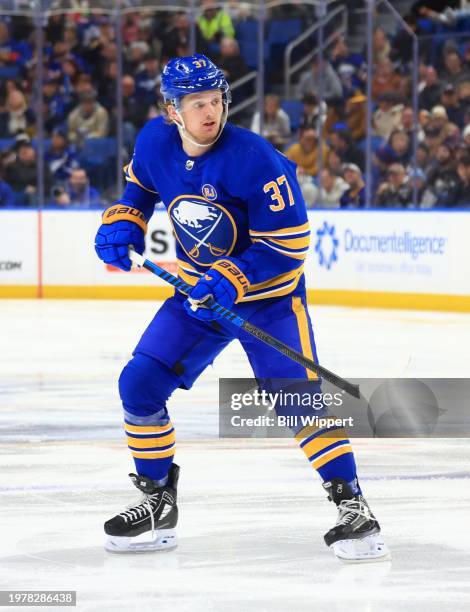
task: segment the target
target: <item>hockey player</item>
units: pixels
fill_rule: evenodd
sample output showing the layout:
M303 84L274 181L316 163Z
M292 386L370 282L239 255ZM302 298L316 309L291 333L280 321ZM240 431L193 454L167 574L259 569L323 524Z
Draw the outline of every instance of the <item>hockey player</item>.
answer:
M117 552L166 549L176 546L178 465L174 464L175 433L165 404L176 388L189 389L202 372L232 339L239 338L257 379L289 378L309 381L319 389L317 376L225 321L206 306L211 298L313 359L317 359L313 333L306 304L303 267L309 244L309 230L306 209L297 180L295 165L259 136L226 122L231 93L223 73L205 56L197 54L169 61L162 73L161 91L166 104L167 118L150 120L140 132L132 160L125 169L127 185L122 198L104 212L96 238L95 250L102 261L130 271L129 244L140 254L144 251L144 236L158 196L164 202L175 233L179 277L193 287L189 297L177 292L163 304L138 342L132 358L120 374L119 389L124 411L124 425L137 474L131 474L132 481L143 494L142 500L105 523L106 549ZM309 428L293 432L311 464L320 473L329 497L339 508L338 523L325 535L326 544L341 558L352 560L381 560L389 553L380 534L380 526L362 496L351 446L344 431L316 430Z

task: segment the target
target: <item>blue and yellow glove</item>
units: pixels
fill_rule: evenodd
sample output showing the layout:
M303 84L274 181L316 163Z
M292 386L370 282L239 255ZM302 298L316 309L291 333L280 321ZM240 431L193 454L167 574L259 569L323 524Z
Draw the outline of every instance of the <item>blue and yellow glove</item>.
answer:
M147 224L143 213L139 210L124 204L116 204L104 211L102 218L102 224L98 230L95 240L95 249L98 256L102 261L126 271L131 270L131 262L128 255L129 245L133 245L136 252L142 254L145 249L145 234L147 230Z
M241 300L245 294L249 285L249 281L243 272L233 260L226 259L216 261L206 274L199 279L197 283L193 288L184 304L185 309L191 316L204 321L211 321L221 318L218 313L210 309L210 304L216 302L220 305L228 309L232 308L233 304Z

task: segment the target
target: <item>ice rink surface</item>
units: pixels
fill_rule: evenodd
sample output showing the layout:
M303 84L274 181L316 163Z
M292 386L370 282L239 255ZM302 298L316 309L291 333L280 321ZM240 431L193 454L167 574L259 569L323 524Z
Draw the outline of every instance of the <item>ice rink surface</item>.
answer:
M116 381L139 336L157 308L153 302L55 301L12 301L0 301L1 374L0 379L0 451L1 523L0 590L76 589L79 611L283 611L373 612L470 610L470 482L469 445L467 440L363 440L354 442L361 481L366 497L380 521L393 556L392 562L360 565L341 565L324 545L323 534L335 523L336 511L326 498L318 479L293 441L256 439L238 441L217 439L217 381L220 376L250 376L249 366L239 346L233 343L203 375L192 392L177 391L169 407L177 433L177 463L182 467L179 491L179 548L172 552L113 556L103 549L102 523L138 497L126 474L134 469L124 441ZM470 361L470 315L319 307L311 309L321 364L346 377L468 377Z

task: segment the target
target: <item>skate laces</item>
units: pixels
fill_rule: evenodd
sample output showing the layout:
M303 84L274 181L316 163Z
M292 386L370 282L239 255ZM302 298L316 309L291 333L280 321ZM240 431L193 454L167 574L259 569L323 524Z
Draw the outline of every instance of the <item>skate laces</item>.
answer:
M372 520L371 512L366 502L359 499L350 499L348 500L343 500L339 503L338 508L339 513L336 525L347 525L349 524L358 517L361 516L368 520Z
M150 514L152 523L152 525L154 521L153 512L154 508L153 508L152 504L157 502L150 498L153 497L144 493L141 497L136 504L129 505L125 511L119 514L119 516L123 516L127 523L128 519L134 520L138 518L142 518L144 516L148 513Z

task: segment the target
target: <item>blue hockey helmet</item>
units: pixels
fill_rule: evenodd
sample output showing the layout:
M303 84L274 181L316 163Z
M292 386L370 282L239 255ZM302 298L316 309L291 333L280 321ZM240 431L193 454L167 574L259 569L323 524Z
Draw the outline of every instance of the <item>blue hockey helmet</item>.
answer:
M224 95L224 99L227 103L230 102L229 86L224 74L211 60L202 54L197 53L191 56L171 59L163 69L160 90L165 102L174 102L178 103L179 99L186 95L209 90L220 89Z

